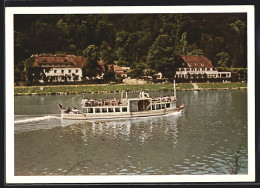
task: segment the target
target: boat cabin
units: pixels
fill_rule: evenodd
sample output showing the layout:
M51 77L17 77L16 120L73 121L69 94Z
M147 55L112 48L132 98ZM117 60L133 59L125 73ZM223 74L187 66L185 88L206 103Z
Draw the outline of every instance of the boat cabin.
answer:
M143 94L137 98L133 98L125 100L122 104L120 100L120 102L113 103L115 102L108 103L104 102L103 105L83 105L82 107L83 113L90 114L97 114L118 113L127 113L138 112L149 111L160 110L170 108L175 108L176 106L176 98L172 96L162 97L150 98L148 94Z

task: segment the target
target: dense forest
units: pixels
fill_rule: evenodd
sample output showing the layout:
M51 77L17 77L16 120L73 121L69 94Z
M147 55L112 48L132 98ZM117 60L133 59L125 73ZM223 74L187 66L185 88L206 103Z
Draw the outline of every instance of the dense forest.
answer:
M66 54L83 55L90 60L94 52L95 58L104 60L107 64L111 64L115 63L121 66L127 66L131 67L133 76L146 75L152 74L155 72L161 72L165 75L172 75L172 71L176 66L176 56L189 54L198 55L202 54L212 61L214 67L233 68L247 67L247 15L243 13L219 13L197 14L106 14L85 15L81 14L73 15L14 15L14 45L15 81L22 81L25 62L32 54Z

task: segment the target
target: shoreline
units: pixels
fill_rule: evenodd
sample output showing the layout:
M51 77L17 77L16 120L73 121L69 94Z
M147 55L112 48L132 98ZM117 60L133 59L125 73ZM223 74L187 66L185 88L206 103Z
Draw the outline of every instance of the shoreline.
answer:
M123 91L127 91L129 93L133 93L141 91L152 92L164 92L173 91L173 83L168 83L166 84L157 84L135 85L124 85L120 84L110 85L106 84L98 85L100 84L92 85L62 85L40 86L22 86L14 87L14 96L22 96L43 95L61 95L80 94L84 93L93 94L100 94L119 93ZM233 82L235 83L197 83L198 87L194 88L191 83L182 83L176 84L176 91L192 91L215 90L243 90L247 89L247 83Z

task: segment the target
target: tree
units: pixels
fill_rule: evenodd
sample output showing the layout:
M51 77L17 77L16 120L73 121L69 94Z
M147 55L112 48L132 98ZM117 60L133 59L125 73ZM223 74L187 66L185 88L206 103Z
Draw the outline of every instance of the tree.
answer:
M135 63L133 67L130 68L132 69L130 74L132 78L137 78L144 75L144 73L145 65L141 63Z
M239 20L237 20L233 23L229 24L229 25L231 28L231 30L234 35L232 36L233 40L233 54L232 63L232 67L243 67L243 64L246 64L242 61L246 61L246 34L245 36L246 30L246 25L243 21Z
M103 77L104 81L108 82L116 80L115 79L115 73L113 68L111 68L111 69L106 72L105 72Z
M99 48L94 45L90 45L83 51L83 55L87 60L86 66L82 69L84 69L84 80L86 76L90 78L91 79L101 73L101 68L98 63L98 62L100 55Z
M194 50L188 53L188 55L203 55L203 50L199 49L195 50Z
M122 66L130 66L131 64L131 63L135 62L136 55L135 54L136 52L134 43L135 44L137 40L137 37L135 33L130 33L125 31L121 31L116 34L115 44L116 46L116 50L115 52L118 59L118 64Z
M77 77L75 73L72 73L72 78L75 83Z
M187 53L187 42L188 44L186 36L186 32L185 31L182 35L180 42L180 54L177 55L186 55Z
M216 55L217 62L217 66L222 67L227 67L229 63L230 57L228 53L226 52L221 52Z
M103 59L104 65L104 69L106 75L107 71L109 71L108 65L113 65L114 63L114 59L115 59L113 51L110 45L105 41L103 41L100 47L100 52L101 50L100 55L102 61Z
M172 47L173 42L171 38L167 35L159 35L149 50L148 55L148 62L149 68L150 68L162 73L164 77L169 78L174 78L176 71L177 67L180 66L180 61L178 60L182 59L178 56L175 56L173 52L173 45Z

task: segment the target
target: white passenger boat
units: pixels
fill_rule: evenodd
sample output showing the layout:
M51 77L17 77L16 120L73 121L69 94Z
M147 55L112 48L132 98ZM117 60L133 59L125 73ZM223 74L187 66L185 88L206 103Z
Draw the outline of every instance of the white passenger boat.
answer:
M150 97L148 93L140 92L139 97L137 98L128 98L126 92L123 99L123 92L121 95L121 99L104 99L96 100L84 98L82 100L82 108L81 110L74 108L73 109L67 108L63 108L59 103L58 105L61 111L61 118L66 119L84 120L91 119L102 119L119 118L142 117L163 115L171 113L181 111L184 107L184 102L181 106L176 106L177 102L175 84L174 85L174 96L156 97Z

